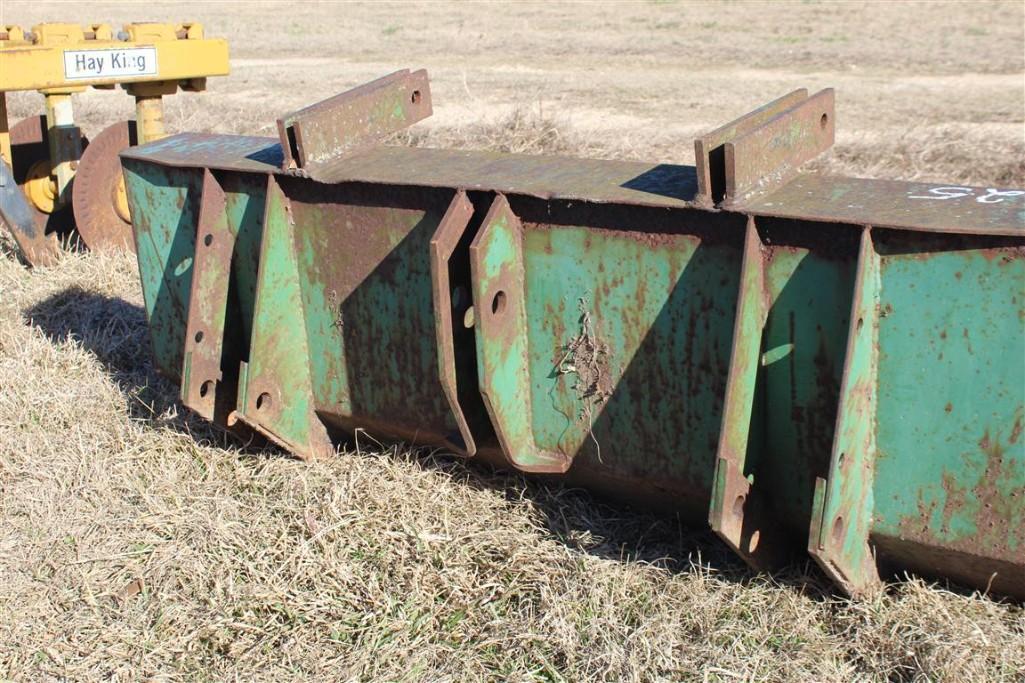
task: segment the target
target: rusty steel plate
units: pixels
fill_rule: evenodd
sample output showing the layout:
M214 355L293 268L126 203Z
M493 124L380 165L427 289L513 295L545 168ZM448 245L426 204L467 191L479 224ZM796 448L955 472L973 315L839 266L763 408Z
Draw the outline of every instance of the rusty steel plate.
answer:
M334 162L330 182L360 182L387 185L447 187L536 197L671 208L702 206L697 190L697 174L694 166L517 155L494 152L380 146ZM865 224L937 232L1001 235L1025 234L1025 189L988 188L802 174L769 194L728 208L741 213L861 225ZM282 158L280 146L271 138L188 133L123 152L122 157L161 165L245 172L276 172Z
M126 208L119 211L117 207L119 193L123 198L124 188L119 153L137 142L134 121L122 121L108 127L101 132L83 154L79 164L72 190L75 224L83 241L91 250L117 248L135 251L131 223L127 218L127 201L122 198L122 205Z
M807 100L808 96L807 89L801 88L792 92L694 140L699 194L709 206L722 201L726 192L725 163L724 157L726 144L761 127L780 114Z
M833 89L825 89L778 115L761 125L725 143L724 148L725 182L726 201L732 203L769 193L795 177L801 165L815 158L830 148L835 140L835 97Z
M298 169L316 179L320 165L368 145L380 142L383 138L431 115L432 111L428 78L425 69L411 73L408 69L396 72L285 116L276 121L284 154L283 169Z
M565 157L544 157L496 152L381 146L365 150L324 165L317 178L318 182L342 183L346 181L391 185L439 187L492 191L546 198L577 199L603 203L627 202L642 206L683 207L696 205L697 180L694 166L615 160L580 159ZM185 133L123 152L121 157L167 166L247 172L276 172L283 158L280 145L272 138Z
M743 205L743 212L759 216L794 217L809 220L899 228L932 232L1020 236L1025 235L1025 189L959 186L950 184L838 177L807 174L800 176L770 195Z
M137 147L128 148L121 153L121 159L139 159L151 163L167 166L261 173L271 173L280 169L284 158L279 141L275 138L253 136L219 135L204 133L180 133Z
M56 240L48 240L36 227L34 214L22 190L14 181L10 165L4 160L0 158L0 223L7 227L15 240L20 254L27 263L34 266L52 265L60 255Z
M30 174L39 169L38 163L49 158L48 130L45 115L27 117L10 128L12 156L12 169L15 182L23 192L31 179ZM31 202L27 202L36 230L36 236L22 236L24 257L33 265L45 265L51 262L59 249L60 239L68 235L74 227L74 219L71 207L66 205L49 214L40 210ZM88 139L82 134L83 149L87 149Z

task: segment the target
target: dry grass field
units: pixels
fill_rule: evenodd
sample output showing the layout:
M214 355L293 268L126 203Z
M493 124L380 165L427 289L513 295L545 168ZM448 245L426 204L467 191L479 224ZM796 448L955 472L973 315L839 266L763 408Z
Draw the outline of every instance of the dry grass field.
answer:
M894 582L885 593L859 603L840 598L808 562L771 576L751 574L703 530L597 500L587 494L467 466L449 456L363 442L315 465L235 442L182 410L174 387L154 374L133 256L72 252L54 268L29 271L17 263L9 239L0 241L0 679L519 681L1025 681L1025 613L1020 606L914 578ZM691 137L798 86L838 88L838 139L834 152L814 166L826 172L1025 187L1025 6L1021 2L919 3L494 3L350 4L319 2L97 3L0 1L0 22L198 20L231 43L233 74L210 82L207 93L178 95L166 104L169 128L272 135L276 115L402 67L426 67L431 73L436 115L400 140L408 143L693 162ZM79 118L88 134L132 112L129 97L95 90L75 97ZM15 119L42 110L38 94L10 97Z

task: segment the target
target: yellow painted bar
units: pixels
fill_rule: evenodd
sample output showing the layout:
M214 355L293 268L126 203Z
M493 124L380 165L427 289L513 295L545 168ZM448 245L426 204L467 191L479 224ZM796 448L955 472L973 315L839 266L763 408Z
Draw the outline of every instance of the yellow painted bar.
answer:
M74 165L82 156L81 131L74 123L72 99L70 94L57 94L49 93L45 95L51 174L56 180L56 192L55 201L57 206L61 206L70 201L70 186L75 173Z
M89 40L49 46L18 44L8 47L0 47L0 91L48 90L58 88L94 86L161 81L182 81L229 74L228 43L222 39L174 39L165 41L142 42ZM156 66L153 73L136 75L128 74L91 78L87 77L70 79L66 77L65 52L78 53L90 53L109 58L116 52L150 47L155 50Z
M162 96L156 95L154 96L136 96L136 119L138 144L144 144L167 137L163 119Z
M0 158L13 167L9 128L8 116L6 102L6 96L4 92L0 91Z

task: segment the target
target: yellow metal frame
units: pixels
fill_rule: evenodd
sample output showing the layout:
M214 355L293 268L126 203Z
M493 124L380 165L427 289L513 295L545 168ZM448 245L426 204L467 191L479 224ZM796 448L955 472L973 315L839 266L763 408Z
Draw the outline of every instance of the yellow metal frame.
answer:
M51 133L49 183L45 177L38 178L36 192L26 190L29 201L40 210L48 213L67 202L75 168L82 152L80 133L74 124L70 95L90 87L108 89L120 85L136 99L137 142L142 144L164 137L162 96L173 94L179 90L200 91L205 89L207 77L229 74L228 44L224 39L204 39L202 24L196 23L173 24L143 23L128 24L116 34L109 24L93 24L84 27L76 24L45 23L34 26L29 33L14 25L0 27L0 157L12 164L12 158L5 96L7 92L37 90L46 97L47 126ZM155 73L88 78L68 78L65 63L65 52L95 52L97 56L141 48L152 49L156 60ZM63 134L53 134L58 127Z
M76 92L86 87L100 87L120 84L163 81L190 81L229 74L228 44L224 39L204 39L201 24L128 24L122 33L128 40L117 40L109 25L99 24L84 28L73 24L41 24L33 27L34 42L27 41L20 27L12 26L5 27L9 39L0 41L0 92L73 88ZM152 48L156 50L157 74L69 80L65 77L64 51L137 49ZM185 89L203 89L203 83L186 83Z

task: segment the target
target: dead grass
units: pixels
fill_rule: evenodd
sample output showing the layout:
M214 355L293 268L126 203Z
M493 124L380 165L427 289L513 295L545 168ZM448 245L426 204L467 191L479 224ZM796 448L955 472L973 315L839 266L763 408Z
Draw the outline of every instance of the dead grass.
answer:
M423 147L479 149L510 153L588 156L603 158L612 158L623 155L623 150L589 141L573 131L565 123L532 108L523 106L514 109L496 122L476 122L450 127L432 127L418 126L395 135L389 143Z
M134 260L130 255L70 254L53 269L28 271L17 264L5 235L0 247L0 680L212 680L815 681L1025 681L1025 614L1020 607L910 579L867 602L837 598L813 567L798 564L774 576L752 576L705 531L595 500L590 495L473 468L444 455L366 443L312 466L238 443L182 411L173 386L154 375ZM415 27L396 8L293 5L273 56L256 47L283 10L274 5L95 6L99 19L200 15L211 33L228 36L241 61L233 78L211 83L211 93L173 98L167 110L170 127L270 135L276 114L399 66L424 64L433 70L438 123L398 137L405 144L691 162L690 137L796 85L841 82L843 121L835 151L813 168L858 175L1014 186L1025 186L1022 91L1023 10L1012 2L938 6L879 3L866 12L850 5L689 4L593 5L587 13L549 4L527 8L421 5ZM125 97L87 92L79 109L88 133L131 112ZM6 2L4 22L67 18L67 5ZM14 118L37 111L33 95L13 97ZM328 56L322 79L309 77L310 51ZM680 128L681 102L694 103ZM667 55L695 57L676 64Z
M950 125L930 127L913 128L891 139L877 133L865 133L841 137L833 150L821 159L809 165L808 170L864 177L883 178L976 185L1002 188L1025 187L1025 135L1017 139L1002 139Z
M808 165L805 171L876 178L958 183L1006 188L1025 186L1025 139L1003 139L950 125L912 128L893 138L874 132L844 135L828 153ZM646 144L620 138L596 138L580 132L564 119L546 115L535 107L518 107L494 122L445 127L419 127L395 136L390 143L430 147L480 149L529 154L556 154L608 159L653 160L675 154L693 164L693 151L670 150L658 144Z

